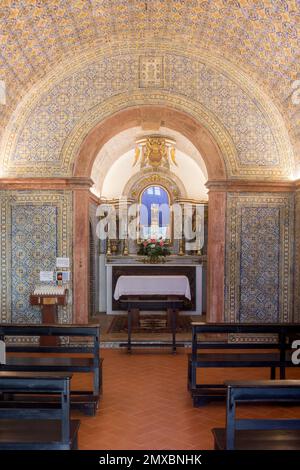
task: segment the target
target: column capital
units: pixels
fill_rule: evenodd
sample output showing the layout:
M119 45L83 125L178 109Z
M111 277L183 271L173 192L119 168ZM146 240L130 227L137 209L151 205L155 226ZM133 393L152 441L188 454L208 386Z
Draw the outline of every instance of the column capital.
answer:
M62 177L54 178L50 177L30 178L23 178L0 178L0 190L52 190L50 189L59 190L66 190L64 189L76 190L89 189L93 184L92 178L86 177L72 177L60 178Z
M293 192L296 188L295 184L297 183L300 189L300 181L297 182L285 180L283 181L270 181L234 180L211 180L206 183L206 186L209 190L209 192Z

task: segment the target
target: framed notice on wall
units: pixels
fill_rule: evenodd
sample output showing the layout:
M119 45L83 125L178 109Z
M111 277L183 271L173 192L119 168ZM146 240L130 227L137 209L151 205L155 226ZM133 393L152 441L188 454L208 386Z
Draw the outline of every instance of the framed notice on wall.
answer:
M70 266L70 258L66 257L60 257L56 258L56 267L59 268L69 268Z
M40 271L40 281L43 282L52 282L54 279L54 272L52 271Z

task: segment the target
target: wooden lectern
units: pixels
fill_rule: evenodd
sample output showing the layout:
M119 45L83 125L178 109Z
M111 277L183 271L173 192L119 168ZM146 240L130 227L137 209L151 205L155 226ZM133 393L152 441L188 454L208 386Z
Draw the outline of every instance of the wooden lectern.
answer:
M34 306L40 306L42 315L42 324L53 324L57 323L57 306L62 306L67 305L68 295L68 290L62 287L54 286L48 287L42 287L35 289L34 293L30 295L30 304ZM57 338L53 337L48 338L45 336L40 338L40 346L53 346L57 345Z

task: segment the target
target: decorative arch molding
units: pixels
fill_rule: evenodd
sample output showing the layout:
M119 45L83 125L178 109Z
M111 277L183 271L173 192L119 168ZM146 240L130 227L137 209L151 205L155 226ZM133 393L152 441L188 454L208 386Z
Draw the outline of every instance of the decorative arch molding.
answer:
M226 159L234 163L235 149L230 137L213 117L196 109L191 109L193 104L167 96L162 93L155 93L154 99L143 93L138 95L118 97L118 107L119 111L110 115L105 119L101 120L99 114L105 112L105 107L101 106L85 118L85 122L76 129L64 147L64 157L67 164L74 162L73 175L90 175L94 161L101 147L116 134L131 127L139 126L146 122L150 122L154 119L162 121L164 126L181 133L192 142L202 156L206 166L209 179L227 179ZM87 122L91 130L87 133ZM213 134L207 130L208 128L213 129ZM108 103L108 109L111 109L111 103ZM163 105L164 100L167 104Z
M122 195L134 200L138 200L142 192L149 186L154 185L161 186L166 189L170 197L170 202L173 203L176 199L181 198L187 197L186 190L182 182L173 173L169 172L157 172L149 171L141 174L140 172L132 177L128 182L125 187Z
M290 175L293 165L293 152L283 118L271 99L243 71L221 57L214 56L192 45L182 50L182 44L159 39L155 41L146 39L142 44L136 40L124 44L118 39L110 44L90 50L84 50L74 58L69 58L62 62L28 92L13 114L3 137L1 152L4 171L2 176L51 176L72 175L73 166L80 141L101 121L128 107L143 105L158 105L173 108L188 114L203 125L216 141L223 156L228 177L250 179L258 178L287 179ZM141 63L155 56L164 68L163 81L154 84L141 79ZM64 120L64 113L68 113L68 117L75 115L78 110L78 115L74 121ZM55 112L61 122L53 132ZM74 97L79 89L83 91L77 101ZM88 79L96 86L89 88Z

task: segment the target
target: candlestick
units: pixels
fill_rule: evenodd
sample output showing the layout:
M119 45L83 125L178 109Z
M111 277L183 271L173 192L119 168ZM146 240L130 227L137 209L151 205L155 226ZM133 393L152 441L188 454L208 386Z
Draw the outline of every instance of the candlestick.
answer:
M128 247L128 240L126 237L124 240L124 245L123 254L124 256L128 256L129 252Z
M182 238L181 238L179 242L179 256L183 256L184 254L184 242Z

